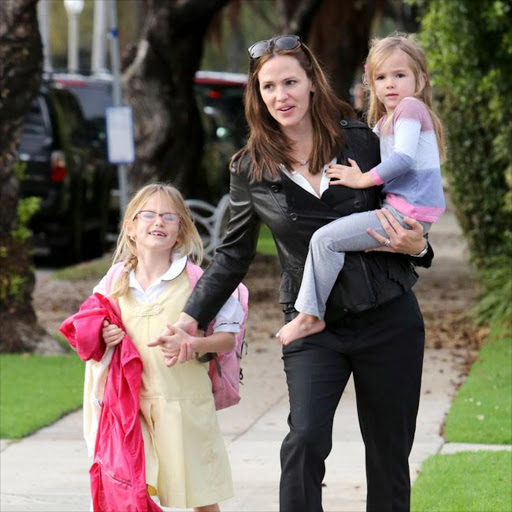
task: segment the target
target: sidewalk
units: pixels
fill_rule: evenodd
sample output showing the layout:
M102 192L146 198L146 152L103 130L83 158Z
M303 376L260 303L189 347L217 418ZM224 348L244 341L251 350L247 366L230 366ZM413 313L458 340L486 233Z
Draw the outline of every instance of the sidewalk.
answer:
M221 504L223 512L278 512L279 458L280 445L287 432L288 404L284 373L282 369L281 348L275 338L259 336L255 341L249 334L250 344L249 353L243 360L244 384L241 390L242 399L239 405L219 412L219 419L229 452L235 488L235 497ZM82 437L82 411L78 411L20 441L2 440L0 446L0 511L54 512L89 511L89 486L88 471L90 464ZM366 490L364 461L364 449L358 425L353 384L350 380L336 414L333 435L333 449L327 461L323 503L325 512L364 512ZM466 351L427 349L425 356L420 406L415 443L410 459L411 479L415 479L424 460L442 449L444 441L439 432L461 378L461 368ZM444 258L461 259L463 246L454 245L454 240L459 238L458 228L452 217L444 215L445 221L433 232L432 241L436 232L441 236L450 238L450 249L444 253L436 249L436 265ZM459 447L447 446L450 451ZM269 320L274 312L269 312Z
M269 342L274 346L266 352L259 352L257 357L247 357L244 364L245 378L242 401L238 406L219 412L219 418L229 451L235 487L235 497L222 504L222 511L278 511L279 451L281 442L287 432L286 420L288 407L284 374L277 368L280 364L278 343ZM2 441L0 460L0 511L38 512L43 511L54 512L89 511L88 459L81 433L82 411L78 411L20 441ZM333 451L328 459L324 491L324 510L332 512L356 512L365 510L365 491L364 450L358 426L353 386L350 382L342 399L335 419ZM452 400L459 374L452 350L428 350L425 359L422 395L415 445L411 457L411 478L415 478L424 459L438 452L443 444L439 429Z

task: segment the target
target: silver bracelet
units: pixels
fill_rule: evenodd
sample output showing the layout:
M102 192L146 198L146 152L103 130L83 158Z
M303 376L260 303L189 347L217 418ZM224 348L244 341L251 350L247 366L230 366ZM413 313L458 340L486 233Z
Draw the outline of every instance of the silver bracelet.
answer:
M421 258L425 256L427 254L429 245L427 241L426 243L424 249L417 254L411 255L412 257Z

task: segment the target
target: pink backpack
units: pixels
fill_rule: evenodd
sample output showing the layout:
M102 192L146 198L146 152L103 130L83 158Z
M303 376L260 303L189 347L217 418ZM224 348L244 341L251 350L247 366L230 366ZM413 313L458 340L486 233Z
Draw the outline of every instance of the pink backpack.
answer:
M209 376L212 382L212 390L214 397L215 405L217 410L223 409L237 404L240 400L239 389L239 384L243 377L243 373L240 364L245 343L245 328L248 312L248 307L249 293L247 288L244 284L240 283L232 295L240 302L243 312L243 319L239 326L239 332L235 334L235 347L230 351L225 353L215 354L208 354L209 364ZM192 289L203 273L202 269L189 261L186 268ZM207 330L207 334L212 333L213 321Z
M244 284L240 283L232 295L240 302L243 312L243 319L239 326L240 330L235 335L235 346L230 352L216 354L209 354L201 357L201 361L209 361L209 376L211 380L215 406L217 410L223 409L237 404L240 400L239 385L243 377L243 373L240 364L245 343L245 326L247 318L249 293L247 288ZM204 271L199 266L188 261L186 267L187 273L191 287L193 289ZM124 263L120 262L112 266L107 273L106 280L106 288L109 294L113 282L123 270ZM114 301L114 308L120 317L120 313L117 301ZM207 335L213 331L213 321L207 329Z

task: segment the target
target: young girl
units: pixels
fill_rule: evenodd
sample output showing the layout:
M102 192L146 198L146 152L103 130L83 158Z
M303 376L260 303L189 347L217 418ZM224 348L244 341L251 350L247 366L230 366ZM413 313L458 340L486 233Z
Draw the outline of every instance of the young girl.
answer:
M167 507L193 507L197 511L219 511L217 503L233 496L230 466L217 420L207 365L195 359L179 364L169 364L180 353L181 344L194 353L227 352L233 348L242 314L239 302L231 296L217 315L213 335L198 338L169 325L175 323L191 292L187 271L188 259L199 262L202 256L201 240L182 196L174 187L153 183L141 189L128 204L113 262L122 262L123 268L109 290L108 273L93 290L117 300L124 329L139 352L143 364L139 414L144 448L146 482L149 494L158 496L160 504ZM107 347L116 347L126 335L118 326L104 321L102 335Z
M384 200L383 205L404 227L409 227L410 217L419 222L426 234L432 223L437 222L445 207L439 162L445 157L442 124L432 109L432 93L428 75L425 55L421 47L408 36L397 35L372 42L365 68L365 84L370 90L368 121L380 138L382 162L367 173L362 173L356 162L349 159L350 166L335 164L328 166L327 175L331 180L329 185L341 185L358 189L383 185ZM379 242L368 234L368 228L385 237L385 233L374 211L366 211L336 220L317 230L311 240L299 294L294 308L300 313L277 333L282 343L287 344L299 338L322 331L325 327L324 315L328 297L343 266L346 251L359 251L373 249L379 246ZM384 245L389 247L390 241L386 238Z

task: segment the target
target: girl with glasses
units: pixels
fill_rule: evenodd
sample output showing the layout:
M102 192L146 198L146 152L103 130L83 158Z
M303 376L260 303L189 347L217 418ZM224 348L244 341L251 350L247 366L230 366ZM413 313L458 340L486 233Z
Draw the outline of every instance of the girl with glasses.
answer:
M368 484L367 511L408 512L410 491L408 458L412 445L419 399L424 341L423 319L411 288L417 279L413 264L429 267L434 254L424 238L421 225L414 220L408 230L385 213L378 213L391 244L385 251L349 253L328 299L324 331L283 344L283 358L290 401L289 430L281 449L280 512L320 512L322 508L322 486L326 458L331 450L333 418L347 381L353 375L357 395L359 420L366 448ZM380 194L376 187L361 190L329 185L328 169L331 164L347 164L349 158L357 161L362 171L368 171L380 162L378 139L366 125L358 121L351 106L337 98L312 52L297 36L281 36L253 44L249 49L250 63L245 96L245 110L250 132L247 144L231 159L231 214L227 233L213 260L191 295L180 318L180 324L191 328L207 324L245 275L254 257L261 223L268 225L275 240L282 271L279 298L287 322L297 315L294 305L300 286L310 239L316 230L334 220L359 211L374 210L379 207ZM417 258L394 252L416 255L426 248L425 255Z
M135 510L134 500L147 492L158 503L166 507L193 507L195 511L219 511L217 503L233 496L231 472L226 450L217 419L208 364L199 361L195 355L213 352L227 352L233 348L243 313L238 300L228 296L215 319L212 335L202 337L192 335L170 324L176 322L192 290L192 267L202 260L202 243L184 199L177 189L169 185L153 184L140 189L128 204L114 257L114 266L93 290L114 302L123 326L104 320L100 333L108 349L100 363L89 361L85 388L84 413L87 439L94 448L95 462L91 475L101 471L113 473L113 481L122 481L125 473L143 479L143 489L127 504L115 500L126 490L107 488L103 478L96 477L92 492L96 510ZM135 469L124 461L130 461L133 453L123 454L123 450L134 451L126 446L125 434L118 449L122 453L110 460L112 449L103 444L111 441L111 432L100 422L99 426L92 421L95 412L90 400L96 386L92 373L112 357L112 350L121 351L121 362L128 348L126 334L137 350L127 359L140 357L142 365L139 399L141 412L134 411L140 426L143 451L136 460ZM115 402L126 400L126 386L115 387L118 380L113 378ZM180 351L190 356L185 363L168 367L167 361L179 355ZM129 422L125 417L130 408L123 401L122 426ZM110 506L101 501L104 493L109 493ZM160 510L151 504L139 510ZM99 433L94 445L96 428Z

